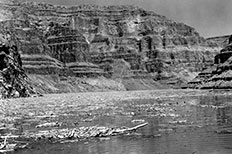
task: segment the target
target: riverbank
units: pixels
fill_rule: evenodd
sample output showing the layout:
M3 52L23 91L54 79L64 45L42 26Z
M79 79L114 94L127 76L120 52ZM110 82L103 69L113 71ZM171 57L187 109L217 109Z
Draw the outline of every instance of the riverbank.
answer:
M159 81L155 81L151 78L144 78L146 79L140 78L107 78L103 77L89 78L85 78L75 77L67 76L69 77L54 75L44 75L28 74L29 80L30 85L34 87L38 92L42 94L61 93L69 93L90 92L100 92L121 91L142 90L168 89L171 88L166 85L158 82Z

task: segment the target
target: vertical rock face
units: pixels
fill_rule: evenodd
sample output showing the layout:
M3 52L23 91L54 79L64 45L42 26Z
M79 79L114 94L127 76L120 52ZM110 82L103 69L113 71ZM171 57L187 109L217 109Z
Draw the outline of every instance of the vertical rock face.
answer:
M10 17L9 21L1 21L1 33L10 32L10 36L17 36L10 39L18 44L19 48L22 52L22 56L24 67L29 73L36 73L45 74L55 72L59 72L66 67L71 69L77 75L83 73L83 66L85 66L90 73L103 72L98 74L104 74L103 70L110 75L114 72L115 61L122 59L130 66L131 72L160 73L158 74L167 73L174 74L179 72L186 68L190 71L198 71L213 62L213 58L217 51L217 43L208 42L197 33L193 28L182 23L178 23L156 13L132 6L110 6L104 7L92 5L84 5L67 7L65 6L58 6L42 3L38 4L32 2L18 3L4 4L5 15ZM7 29L7 25L10 20L11 29ZM38 68L38 71L33 72L34 68ZM43 65L38 65L40 60Z
M87 41L86 41L84 36L78 31L70 28L71 27L67 27L56 24L51 23L48 29L48 33L46 33L48 46L50 47L51 55L55 58L61 61L61 62L68 63L80 61L80 62L85 61L87 61L89 52L89 47Z

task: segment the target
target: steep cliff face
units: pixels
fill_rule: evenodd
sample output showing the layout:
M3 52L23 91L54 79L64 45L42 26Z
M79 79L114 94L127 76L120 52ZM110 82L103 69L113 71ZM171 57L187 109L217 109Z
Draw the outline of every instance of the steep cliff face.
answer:
M193 28L186 25L182 23L177 23L164 17L154 13L146 11L142 9L136 7L122 6L100 7L94 6L91 8L85 8L85 6L81 6L77 7L71 7L71 27L78 30L85 35L89 42L92 47L89 51L94 52L115 51L122 50L135 50L138 52L140 51L151 50L155 48L168 48L178 46L187 46L198 45L204 42L204 40Z
M85 5L66 7L68 6L56 6L43 3L37 4L32 2L18 3L10 3L0 6L6 10L6 16L10 18L10 25L12 28L8 29L6 21L1 22L2 28L1 33L10 32L12 41L17 43L25 58L24 59L25 68L28 72L44 74L54 72L68 72L61 70L69 69L74 75L89 74L93 74L97 68L100 75L108 74L108 76L118 76L121 74L115 74L114 69L116 60L122 60L128 63L131 77L135 76L139 77L142 74L151 73L151 78L159 79L166 78L179 78L178 73L186 69L191 73L202 70L203 67L212 64L214 55L219 51L219 45L213 42L208 41L201 37L193 28L182 23L178 23L156 13L132 6L106 6ZM44 66L49 66L48 70L31 72L32 65L40 70L41 66L37 66L39 59L42 59ZM47 55L40 58L34 58L30 59L29 57L37 57L40 55ZM86 72L83 71L83 62L86 68Z
M43 32L36 24L34 24L27 13L28 8L22 7L20 3L10 3L11 1L6 2L1 4L1 10L5 10L5 12L11 12L11 14L6 16L0 23L0 33L7 39L7 44L12 45L17 45L18 49L21 54L23 65L23 67L27 73L52 74L56 74L58 72L62 72L63 68L63 64L51 57L50 49L46 42L46 38L44 37Z
M225 42L227 42L231 43L223 46L225 46L220 52L220 53L215 56L214 61L214 65L210 67L209 67L200 73L198 75L195 79L188 83L189 87L195 88L208 89L231 89L232 87L232 50L231 37L227 36L229 37L217 37L217 41L219 39L221 40L218 42L224 42L226 44ZM223 39L222 38L226 39L224 41L220 41Z

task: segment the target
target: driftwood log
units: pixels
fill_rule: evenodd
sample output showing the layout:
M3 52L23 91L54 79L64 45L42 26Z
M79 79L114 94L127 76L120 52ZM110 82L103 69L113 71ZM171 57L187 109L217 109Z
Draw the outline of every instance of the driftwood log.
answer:
M56 129L50 130L40 131L37 133L25 134L21 136L13 135L1 136L0 139L4 140L0 145L0 153L11 152L9 151L14 151L15 149L24 148L29 144L27 143L21 144L17 144L17 139L19 138L32 139L34 140L45 139L51 140L52 138L54 142L66 143L62 141L75 141L92 138L99 137L106 137L120 135L129 133L145 126L149 124L148 123L144 123L134 127L126 128L125 127L121 128L100 127L95 126L89 127L83 127L71 129L60 129L54 130ZM9 143L11 142L6 140L10 139L12 143ZM39 128L38 125L37 128Z

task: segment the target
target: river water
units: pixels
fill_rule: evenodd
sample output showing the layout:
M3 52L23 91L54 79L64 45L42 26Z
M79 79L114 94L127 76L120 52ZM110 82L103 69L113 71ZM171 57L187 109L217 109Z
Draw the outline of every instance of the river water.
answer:
M27 154L232 154L232 96L222 96L213 95L209 96L200 96L182 97L151 100L141 100L125 101L116 103L116 108L112 109L97 117L87 125L101 125L124 126L131 127L148 121L148 125L130 134L101 138L95 138L72 143L56 143L37 143L33 145L28 149L17 151L14 153Z

